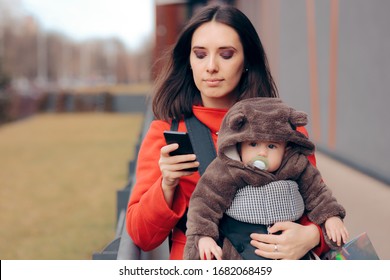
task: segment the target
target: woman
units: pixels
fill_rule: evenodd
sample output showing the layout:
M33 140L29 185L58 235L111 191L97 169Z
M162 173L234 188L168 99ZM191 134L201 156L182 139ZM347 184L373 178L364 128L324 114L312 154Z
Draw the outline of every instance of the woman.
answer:
M169 156L169 153L177 149L177 144L166 145L162 132L170 129L172 118L179 121L178 131L186 131L183 117L194 115L209 128L215 145L221 122L228 109L239 100L254 97L279 97L271 75L265 53L259 37L249 19L237 9L231 6L216 6L206 6L194 16L183 30L171 53L165 71L158 80L152 107L156 118L151 124L149 130L144 139L139 152L136 175L136 182L129 202L127 214L127 229L135 244L145 251L152 250L162 243L172 231L170 259L182 259L186 240L185 233L176 226L188 207L189 199L199 179L199 173L181 170L199 166L195 155ZM304 218L300 224L289 222L277 223L270 229L270 233L283 232L279 235L269 235L253 233L251 237L255 253L265 258L276 259L299 259L315 246L318 256L326 249L321 229ZM310 161L315 162L314 156Z

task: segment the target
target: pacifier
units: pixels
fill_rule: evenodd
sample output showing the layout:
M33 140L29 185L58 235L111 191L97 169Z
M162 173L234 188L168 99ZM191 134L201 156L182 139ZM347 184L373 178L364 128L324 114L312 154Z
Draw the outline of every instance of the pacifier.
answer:
M269 163L267 158L260 156L256 156L249 162L249 166L250 165L257 168L258 169L263 170L267 170L269 166Z

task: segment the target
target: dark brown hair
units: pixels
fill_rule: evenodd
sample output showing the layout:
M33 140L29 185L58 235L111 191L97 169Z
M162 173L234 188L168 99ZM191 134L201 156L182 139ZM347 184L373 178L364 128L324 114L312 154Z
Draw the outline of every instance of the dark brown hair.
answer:
M169 120L173 118L179 119L192 114L192 106L201 104L201 99L199 91L194 82L189 60L191 49L191 43L193 34L198 27L207 22L214 21L225 24L233 28L238 33L244 50L245 68L249 70L242 75L238 88L239 95L238 100L254 97L278 97L277 88L271 75L266 55L259 37L254 27L248 18L239 10L233 6L225 5L211 5L203 8L196 14L193 17L181 32L176 43L170 51L166 63L163 67L159 76L156 80L156 88L155 95L153 99L153 111L157 119Z

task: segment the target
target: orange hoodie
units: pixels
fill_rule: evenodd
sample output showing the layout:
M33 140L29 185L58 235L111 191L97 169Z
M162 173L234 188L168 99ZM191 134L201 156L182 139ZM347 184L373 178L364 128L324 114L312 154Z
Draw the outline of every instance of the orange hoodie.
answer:
M128 232L135 244L145 251L151 250L159 246L169 235L173 229L170 259L182 259L183 255L186 238L183 232L175 227L176 224L185 212L188 206L190 197L199 179L199 173L197 172L190 176L182 177L176 190L172 209L166 204L161 187L162 176L158 163L160 156L160 149L166 145L165 140L163 135L163 131L170 130L170 123L159 120L154 120L151 124L149 129L142 143L138 156L136 172L136 181L128 204L126 225ZM193 106L194 115L203 123L209 127L215 146L217 141L217 133L227 110L223 109L215 109L198 106ZM316 247L315 252L318 255L328 250L322 233L320 229L321 235L320 245ZM185 122L180 120L178 131L186 131ZM312 223L304 216L300 222L305 225ZM315 157L310 155L309 160L315 166ZM307 134L306 130L302 127L301 132Z

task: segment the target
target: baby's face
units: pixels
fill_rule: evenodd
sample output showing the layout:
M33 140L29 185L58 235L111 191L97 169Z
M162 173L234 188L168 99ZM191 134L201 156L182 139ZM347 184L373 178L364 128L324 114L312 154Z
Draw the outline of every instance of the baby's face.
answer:
M268 142L262 141L254 142L249 141L241 143L241 157L244 164L248 164L252 162L254 157L260 156L266 158L268 162L268 166L267 171L272 172L276 171L280 166L285 152L286 144L285 142Z

